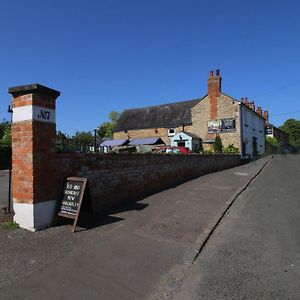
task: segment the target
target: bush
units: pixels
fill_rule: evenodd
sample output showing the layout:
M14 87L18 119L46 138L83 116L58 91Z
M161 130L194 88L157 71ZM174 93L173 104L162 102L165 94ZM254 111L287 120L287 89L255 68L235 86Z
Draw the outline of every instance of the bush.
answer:
M205 155L213 155L214 153L214 151L210 149L211 150L204 150L201 152Z
M214 152L218 154L218 153L222 153L222 151L223 147L221 137L218 135L216 135L215 141L213 145L213 148Z
M223 153L228 154L238 154L239 152L239 148L236 147L232 144L231 143L228 147L224 148Z
M274 137L267 136L266 138L266 142L268 143L274 147L278 149L279 149L280 146L278 140Z

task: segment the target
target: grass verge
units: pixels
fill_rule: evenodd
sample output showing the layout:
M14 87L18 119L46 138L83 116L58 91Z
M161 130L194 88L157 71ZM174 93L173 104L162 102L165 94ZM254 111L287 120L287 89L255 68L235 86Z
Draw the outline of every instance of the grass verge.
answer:
M18 228L19 228L18 222L17 224L15 221L5 221L7 222L3 222L2 225L4 229L10 230L14 230Z

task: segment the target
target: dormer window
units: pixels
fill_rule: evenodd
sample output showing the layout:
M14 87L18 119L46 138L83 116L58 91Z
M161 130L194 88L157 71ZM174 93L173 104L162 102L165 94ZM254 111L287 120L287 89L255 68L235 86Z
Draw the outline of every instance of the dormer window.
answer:
M173 128L169 128L168 131L168 136L174 136L175 134L175 129Z

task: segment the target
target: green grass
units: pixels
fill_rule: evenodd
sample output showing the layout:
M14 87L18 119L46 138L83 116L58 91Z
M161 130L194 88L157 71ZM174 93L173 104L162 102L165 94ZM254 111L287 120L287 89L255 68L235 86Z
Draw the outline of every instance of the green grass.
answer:
M14 230L20 227L19 226L15 221L6 221L5 223L4 221L2 225L4 229L10 230Z

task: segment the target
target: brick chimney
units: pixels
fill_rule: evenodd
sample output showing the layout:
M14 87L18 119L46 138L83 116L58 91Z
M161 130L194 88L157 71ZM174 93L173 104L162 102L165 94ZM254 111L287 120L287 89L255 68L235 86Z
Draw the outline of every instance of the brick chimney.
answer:
M218 98L221 94L221 82L222 78L220 76L220 70L216 70L216 72L215 76L213 71L210 71L208 81L208 95L210 99L210 119L215 119L217 118L217 114Z
M255 110L255 106L254 101L251 101L249 104L250 110L251 108L254 112Z
M260 106L256 108L257 115L258 113L261 117L262 115L262 108Z
M266 111L268 110L264 111L263 116L266 122L267 123L268 123L269 115L268 116L268 111Z
M248 98L246 97L242 97L244 98L241 98L242 103L246 104L245 105L249 107L249 105Z

